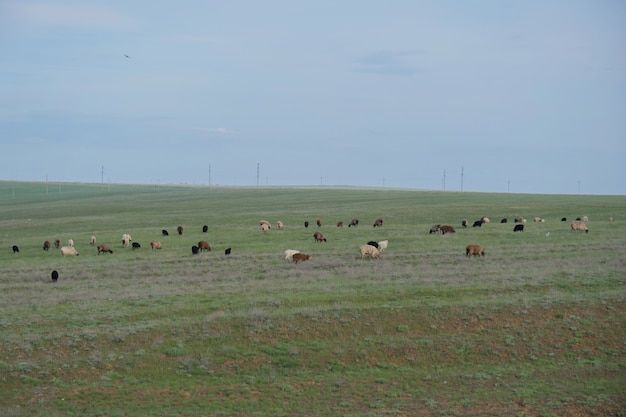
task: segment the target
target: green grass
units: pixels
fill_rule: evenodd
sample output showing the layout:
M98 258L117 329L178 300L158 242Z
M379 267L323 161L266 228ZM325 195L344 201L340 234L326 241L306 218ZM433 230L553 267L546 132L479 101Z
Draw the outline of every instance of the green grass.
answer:
M626 237L626 197L618 196L489 194L327 187L295 188L221 188L161 186L0 182L0 416L145 415L252 415L265 416L328 415L337 416L424 415L444 416L475 415L623 415L626 401ZM379 260L360 259L359 244L388 238L390 244ZM62 258L58 250L42 251L43 240L73 240L81 256ZM283 251L289 248L313 255L312 260L296 265L284 260ZM512 233L514 216L546 218L545 223L527 223L524 233ZM570 232L568 220L589 215L588 234ZM452 224L458 233L442 236L427 233L433 223ZM481 244L488 254L483 258L465 258L465 246L469 243ZM115 252L100 255L87 242L92 233ZM259 220L283 221L287 229L261 233ZM484 215L492 220L481 228L460 228L461 219L476 220ZM210 241L213 251L192 256L190 247L201 239ZM121 247L121 234L128 233L143 247L135 251ZM318 217L329 242L314 243ZM355 217L362 221L358 228L334 227ZM161 251L150 251L149 242L156 238L164 244ZM49 280L52 269L60 271L59 283ZM384 218L383 228L371 227L377 217ZM178 224L185 228L182 236L175 234ZM234 252L227 258L222 252L229 246ZM16 243L21 253L11 253Z

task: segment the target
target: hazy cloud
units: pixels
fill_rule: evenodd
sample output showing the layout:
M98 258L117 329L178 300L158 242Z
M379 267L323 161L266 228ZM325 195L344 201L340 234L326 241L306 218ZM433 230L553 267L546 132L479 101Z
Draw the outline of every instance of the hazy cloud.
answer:
M381 51L369 54L361 58L357 62L356 72L395 76L410 76L419 72L419 69L407 62L407 58L413 54L409 52Z

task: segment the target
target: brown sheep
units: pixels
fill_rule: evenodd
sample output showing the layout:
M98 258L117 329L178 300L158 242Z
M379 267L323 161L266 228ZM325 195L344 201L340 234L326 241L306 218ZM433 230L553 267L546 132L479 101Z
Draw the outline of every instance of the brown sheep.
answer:
M303 261L309 260L311 259L311 255L304 254L300 253L296 253L292 255L292 259L295 264L296 264Z
M211 251L211 248L208 242L203 240L202 240L198 242L197 246L199 249L199 251L205 250L206 251Z
M108 245L102 244L97 246L98 255L99 255L103 252L107 252L111 254L113 253L113 252Z
M373 225L373 227L382 227L383 223L383 219L381 218L377 218L379 219L376 219Z
M179 235L182 235L183 233L183 227L179 225L177 228L177 231Z
M344 224L344 222L343 221L339 221L337 224L337 227L342 228L343 228Z
M54 244L57 249L60 247L60 241L59 239L55 239Z
M354 227L358 226L359 222L359 220L355 218L353 219L352 219L348 226L349 227L355 226Z
M322 226L322 222L321 219L317 219L316 223L318 227L321 227Z
M440 230L442 234L450 233L454 233L456 232L455 230L452 226L448 225L441 225L440 228Z
M583 231L586 233L588 233L588 229L586 224L582 221L580 221L576 220L571 223L571 230L574 231Z
M373 246L368 244L369 245L361 245L360 248L361 259L362 259L367 255L373 258L379 259L380 257L380 252L377 248Z
M324 233L319 232L315 232L313 236L314 236L315 242L326 242L327 240L323 234Z
M433 225L430 229L429 234L437 233L441 231L441 225L439 224L435 224L437 225Z
M43 249L44 251L48 251L50 248L50 242L46 240L43 245Z
M466 246L466 256L469 257L470 255L477 256L485 256L485 252L483 248L479 245L473 244L471 244Z
M468 221L466 219L462 219L461 222L461 226L464 228L466 228L468 224Z
M154 240L150 242L151 249L154 250L156 249L159 250L162 248L161 242L157 240Z

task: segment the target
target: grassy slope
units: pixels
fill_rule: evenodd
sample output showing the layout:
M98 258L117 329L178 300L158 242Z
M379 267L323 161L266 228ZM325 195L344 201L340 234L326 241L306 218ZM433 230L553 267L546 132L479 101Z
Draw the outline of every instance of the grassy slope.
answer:
M618 196L554 196L318 188L242 189L66 184L45 188L45 184L0 183L0 392L1 415L80 415L84 413L114 415L409 415L495 415L617 415L624 404L626 248L623 233L626 198ZM358 259L358 245L371 240L389 239L391 245L380 261ZM82 256L63 259L56 250L42 252L42 242L73 238ZM524 233L512 233L513 224L500 225L500 217L545 217L546 223L528 223ZM590 216L589 234L572 233L560 217ZM289 247L313 255L313 260L296 266L284 261L281 252ZM303 228L302 223L322 218L328 243L314 243L312 235L318 226ZM479 243L488 250L485 259L465 259L464 248L467 243ZM460 218L474 219L488 215L493 222L479 229L460 229ZM87 242L92 233L115 250L113 255L99 255ZM445 236L427 234L431 224L451 223L459 232ZM284 221L287 230L261 234L258 221ZM139 252L121 248L120 237L126 232L143 245ZM203 238L213 245L213 252L192 256L190 246ZM360 218L359 228L335 228L336 222ZM163 241L163 251L151 252L147 244L154 238ZM61 277L57 285L49 282L50 270L57 269ZM386 220L382 229L370 227L378 216ZM186 227L182 237L174 233L177 225ZM222 255L226 246L234 248L232 257ZM20 254L10 253L13 243L20 245ZM171 236L159 236L164 227Z

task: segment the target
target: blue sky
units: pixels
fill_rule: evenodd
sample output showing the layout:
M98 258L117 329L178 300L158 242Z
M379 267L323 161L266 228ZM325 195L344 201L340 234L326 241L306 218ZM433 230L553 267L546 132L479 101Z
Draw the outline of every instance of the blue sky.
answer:
M0 5L0 179L101 182L115 183L249 185L318 185L349 185L474 191L575 194L626 194L626 5L623 0L417 1L180 1L57 1L1 0Z

